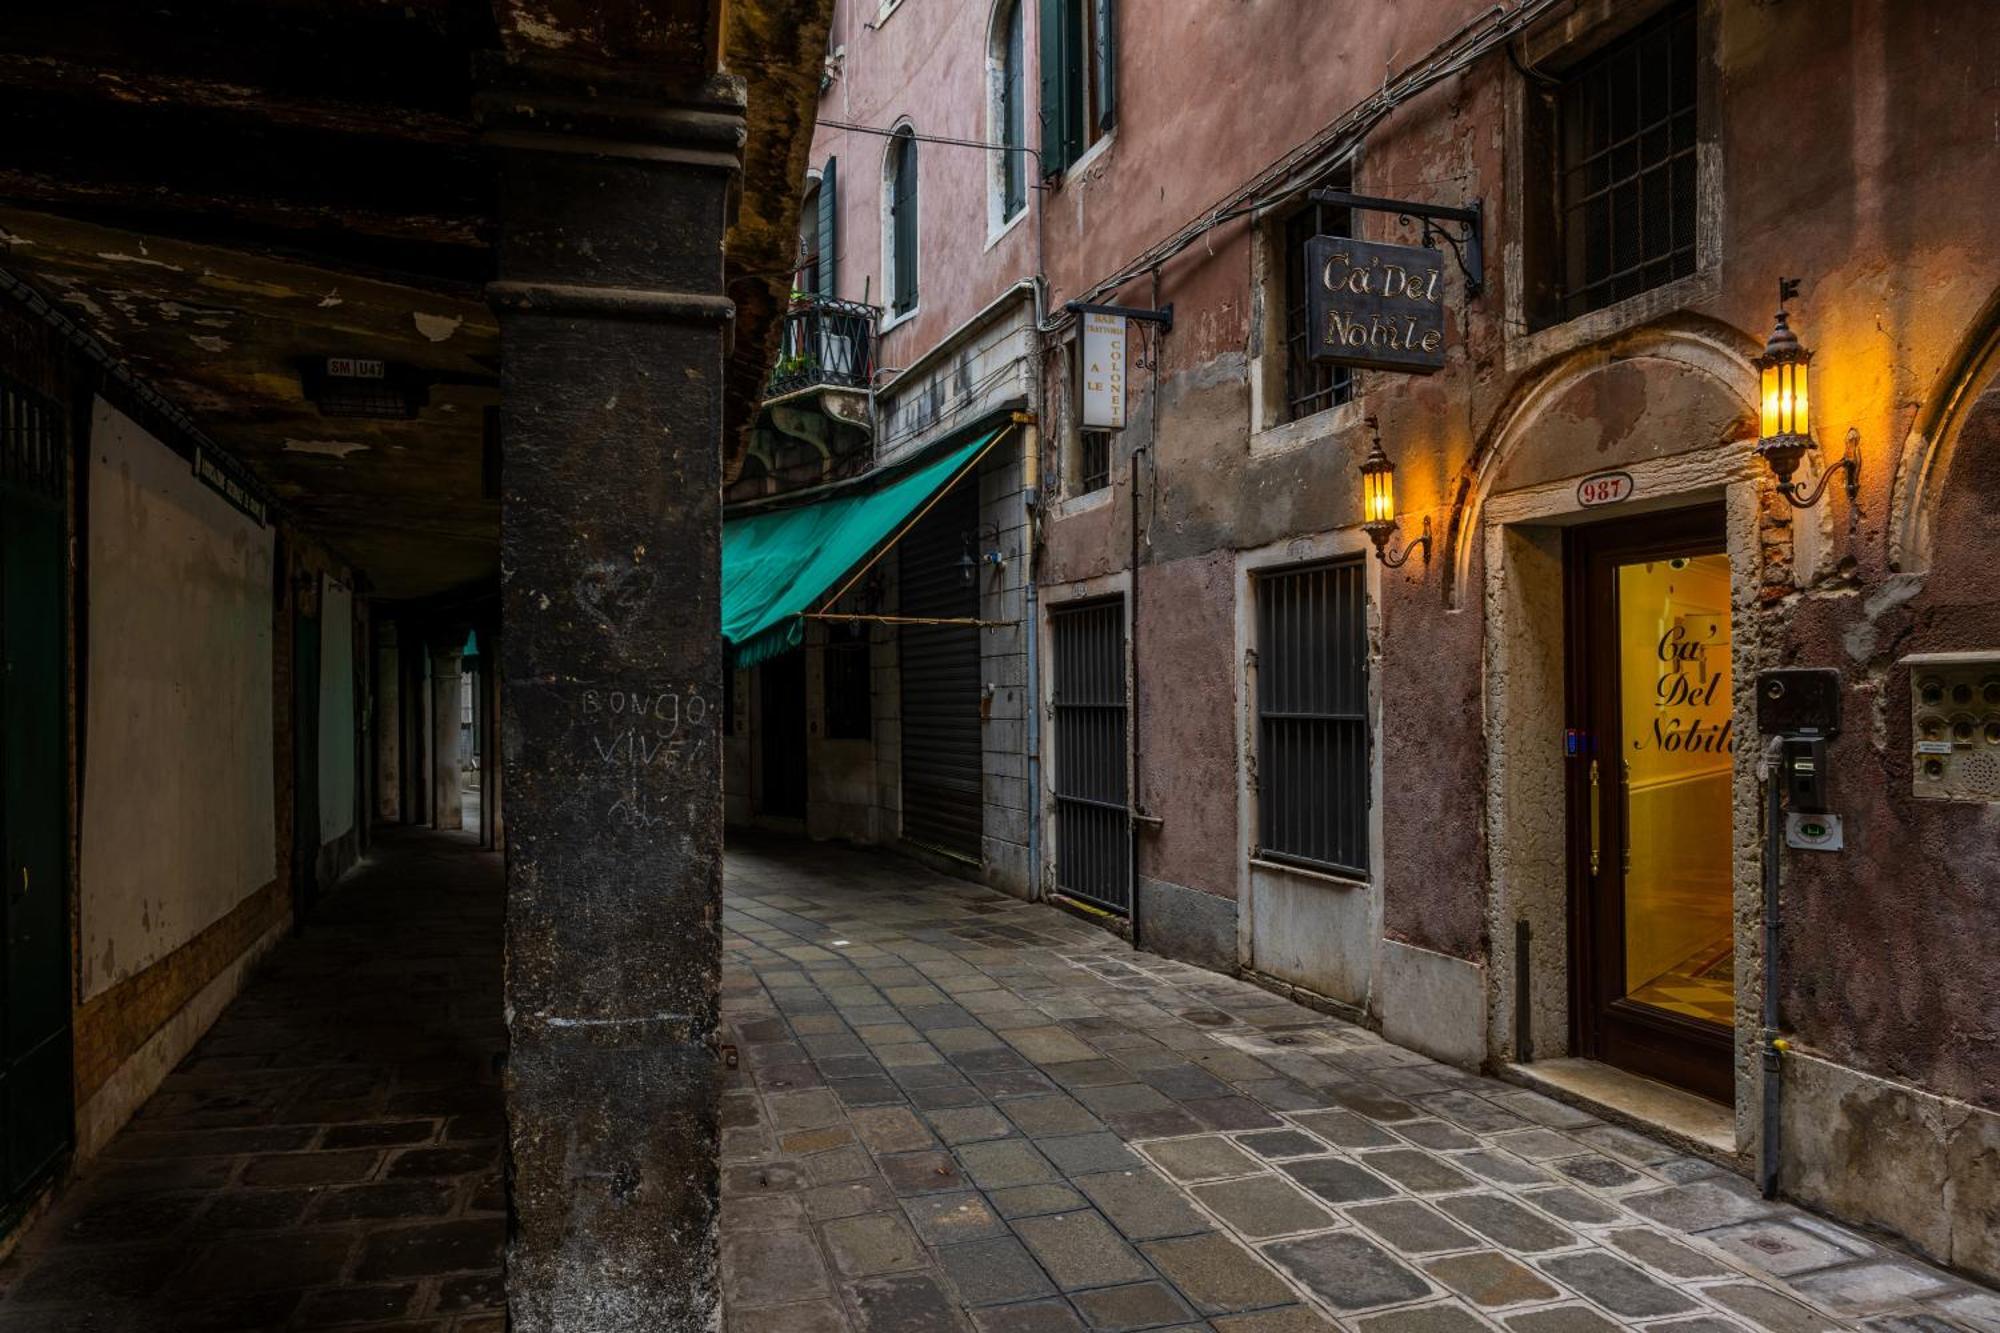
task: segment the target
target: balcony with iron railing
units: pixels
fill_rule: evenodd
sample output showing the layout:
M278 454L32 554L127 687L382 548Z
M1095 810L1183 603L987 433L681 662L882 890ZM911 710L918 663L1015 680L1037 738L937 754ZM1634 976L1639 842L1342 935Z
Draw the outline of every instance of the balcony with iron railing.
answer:
M796 294L783 320L780 350L767 387L766 398L779 398L808 388L827 387L867 391L874 368L874 340L879 307L810 294Z

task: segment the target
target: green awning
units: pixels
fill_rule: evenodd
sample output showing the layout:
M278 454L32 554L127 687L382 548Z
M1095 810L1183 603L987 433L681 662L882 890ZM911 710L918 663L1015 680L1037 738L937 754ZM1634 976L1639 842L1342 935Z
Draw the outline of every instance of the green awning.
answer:
M815 503L727 519L723 525L722 574L722 634L732 647L733 666L739 670L778 655L803 641L802 615L818 609L823 600L849 573L901 533L925 505L971 467L996 438L997 430L873 490L841 495Z

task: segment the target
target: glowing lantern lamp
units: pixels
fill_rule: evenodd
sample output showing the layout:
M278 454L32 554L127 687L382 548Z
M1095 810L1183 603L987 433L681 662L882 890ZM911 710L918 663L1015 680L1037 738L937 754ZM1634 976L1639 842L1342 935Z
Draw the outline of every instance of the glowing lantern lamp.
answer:
M1425 517L1420 536L1392 556L1388 550L1388 543L1398 529L1394 490L1394 465L1382 448L1376 421L1371 417L1368 422L1374 437L1370 452L1360 467L1363 492L1364 517L1363 528L1375 546L1377 556L1387 567L1394 568L1402 566L1414 551L1421 547L1426 564L1430 560L1432 536L1430 517Z
M1787 302L1798 294L1799 279L1779 279L1780 300L1774 326L1762 355L1753 360L1760 374L1760 437L1756 449L1777 479L1777 490L1793 508L1810 508L1822 498L1835 471L1843 472L1850 503L1857 496L1859 459L1851 449L1826 472L1810 493L1802 493L1793 477L1802 459L1814 446L1811 431L1809 383L1811 352L1802 346L1788 322Z

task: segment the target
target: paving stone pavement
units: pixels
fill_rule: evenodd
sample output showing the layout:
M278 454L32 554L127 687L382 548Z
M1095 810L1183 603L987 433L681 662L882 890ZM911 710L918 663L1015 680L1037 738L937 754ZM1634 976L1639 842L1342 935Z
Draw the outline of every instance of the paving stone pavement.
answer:
M1374 1333L1593 1333L1634 1326L1652 1333L1804 1332L1859 1327L1890 1333L2000 1332L2000 1297L1802 1210L1765 1202L1742 1177L1535 1093L1450 1068L1237 980L1137 951L1078 919L884 856L761 840L732 850L726 873L724 1019L740 1060L722 1099L724 1324L733 1333L1110 1333L1159 1328L1275 1333L1341 1328Z
M502 899L499 856L477 851L475 835L382 830L372 859L322 901L303 934L281 943L202 1040L0 1266L0 1329L7 1333L136 1333L362 1327L385 1333L499 1333L505 1325L499 1272L506 1214L499 1167L503 1128L498 1057L506 1045L501 1006Z

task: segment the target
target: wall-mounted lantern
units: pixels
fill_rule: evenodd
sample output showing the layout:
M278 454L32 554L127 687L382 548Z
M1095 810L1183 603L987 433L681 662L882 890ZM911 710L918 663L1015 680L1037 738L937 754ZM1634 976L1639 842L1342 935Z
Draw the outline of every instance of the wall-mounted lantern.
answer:
M1753 360L1760 374L1760 437L1756 448L1777 479L1777 490L1793 508L1807 509L1819 503L1836 471L1845 473L1845 488L1851 504L1857 496L1859 459L1851 447L1826 471L1812 491L1803 494L1792 478L1805 454L1812 448L1809 381L1812 353L1802 346L1788 322L1787 302L1798 294L1799 279L1779 279L1780 300L1774 326L1762 355Z
M1388 543L1398 530L1394 489L1394 465L1382 449L1377 422L1369 417L1368 424L1374 437L1370 451L1360 468L1363 490L1364 514L1363 528L1375 546L1377 556L1387 568L1397 568L1404 564L1413 552L1421 547L1426 565L1430 561L1432 539L1430 518L1425 516L1420 536L1392 556L1388 550Z

